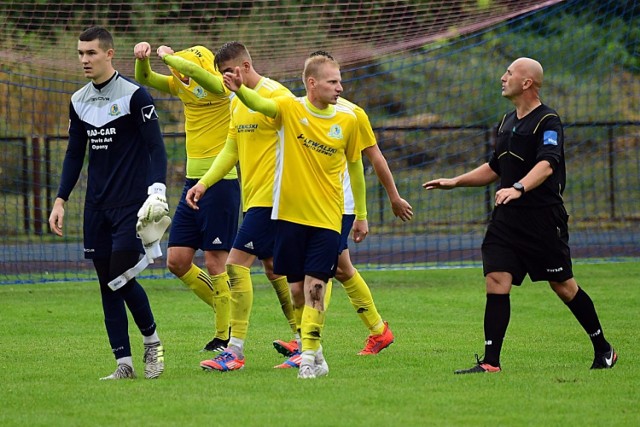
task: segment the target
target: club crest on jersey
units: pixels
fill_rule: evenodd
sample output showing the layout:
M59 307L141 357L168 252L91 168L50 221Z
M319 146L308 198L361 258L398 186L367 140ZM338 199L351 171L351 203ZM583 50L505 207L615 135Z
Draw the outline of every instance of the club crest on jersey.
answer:
M109 111L109 115L112 116L117 116L121 114L120 108L119 108L118 104L112 104L110 107Z
M207 96L207 92L200 86L196 86L193 91L193 94L199 99L205 98Z
M342 130L340 126L338 125L332 125L329 131L328 136L332 138L338 139L342 139L343 137Z

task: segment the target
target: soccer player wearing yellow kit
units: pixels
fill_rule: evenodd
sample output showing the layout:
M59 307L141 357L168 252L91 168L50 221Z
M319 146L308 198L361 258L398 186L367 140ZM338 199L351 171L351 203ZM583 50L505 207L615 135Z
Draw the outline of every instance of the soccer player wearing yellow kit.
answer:
M248 107L275 119L281 138L278 145L272 219L276 220L276 234L274 252L274 273L285 274L290 285L294 307L303 306L300 328L302 345L302 358L298 377L305 379L328 374L328 366L322 354L321 339L325 319L324 296L327 280L335 274L342 224L343 200L342 176L346 157L356 200L356 211L366 206L364 179L360 157L363 147L359 138L356 116L353 112L336 104L342 89L339 65L335 60L318 56L306 59L303 74L307 95L299 98L285 97L266 99L242 84L243 77L238 66L232 73L224 73L224 82ZM356 221L353 234L356 241L363 239L368 231L367 220Z
M184 105L186 141L186 179L181 199L174 215L169 237L167 262L169 270L215 311L215 336L203 349L211 351L222 351L229 341L230 301L229 278L225 268L226 260L238 227L240 192L236 169L232 168L226 176L212 188L200 202L200 211L193 210L186 204L185 197L187 192L206 172L224 146L229 126L230 92L224 86L219 76L215 87L206 90L196 82L177 71L172 65L172 60L178 58L186 60L215 73L213 66L214 54L203 46L196 46L174 53L168 46L161 46L157 52L172 53L163 57L171 72L170 77L152 71L149 62L151 48L148 42L140 42L133 48L136 59L135 76L139 82L180 98ZM193 263L197 249L203 250L208 274Z
M210 187L220 180L239 162L242 173L242 189L244 217L227 260L227 271L230 277L231 295L231 338L227 349L212 360L205 360L200 364L204 369L224 371L236 370L245 366L244 343L246 339L253 300L253 291L250 269L257 257L262 261L266 274L276 291L284 313L294 334L296 330L288 283L285 277L273 274L273 250L275 234L275 221L271 220L271 208L273 204L273 184L275 175L277 132L274 120L250 110L236 97L231 102L231 121L225 146L207 172L187 193L186 201L194 209L199 209L199 202ZM253 67L250 54L242 43L230 42L225 44L215 53L215 68L221 72L232 71L236 66L240 67L246 85L265 97L293 96L288 89L279 83L258 74ZM178 71L193 78L207 90L218 81L218 76L185 60L174 58L173 64Z
M338 265L335 277L343 285L352 305L365 325L371 331L366 341L365 348L360 351L358 355L375 355L395 341L393 334L378 312L369 287L351 261L348 248L348 237L356 217L353 198L348 171L345 171L343 186L345 194L345 206ZM368 141L363 144L367 147L363 151L372 165L377 176L387 193L394 215L404 221L410 220L413 214L411 205L399 195L393 176L386 161L377 144L376 139L367 114L361 107L345 99L340 97L337 104L354 111L358 119L360 137ZM299 364L298 345L296 340L290 341L276 340L273 345L279 352L290 357L281 366L295 367ZM324 51L315 51L310 56L323 56L333 59L331 55Z

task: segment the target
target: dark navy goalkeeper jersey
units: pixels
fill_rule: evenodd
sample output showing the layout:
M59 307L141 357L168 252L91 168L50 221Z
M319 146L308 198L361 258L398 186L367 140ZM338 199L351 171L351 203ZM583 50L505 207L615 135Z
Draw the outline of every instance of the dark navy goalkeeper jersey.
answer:
M147 196L147 187L155 182L166 183L167 156L153 100L146 89L116 72L110 80L100 85L90 82L72 95L70 106L69 141L64 161L58 197L67 200L81 173L87 146L89 152L88 177L85 206L98 209L119 207L143 202Z

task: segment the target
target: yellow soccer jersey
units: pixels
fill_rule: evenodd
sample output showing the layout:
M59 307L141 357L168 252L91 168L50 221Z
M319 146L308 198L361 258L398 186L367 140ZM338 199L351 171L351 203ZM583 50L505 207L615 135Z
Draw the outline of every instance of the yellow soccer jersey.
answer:
M230 91L224 87L224 94L210 93L191 78L170 67L173 77L169 83L171 93L180 98L184 105L187 162L186 171L187 178L198 178L202 177L224 145L227 135L230 117ZM195 46L175 53L175 55L199 65L211 73L221 76L214 68L213 63L214 56L212 52L203 46ZM235 168L228 174L227 178L238 177Z
M361 107L343 98L338 98L337 104L353 111L357 118L360 135L360 142L364 150L365 149L376 144L378 144L367 114ZM344 214L355 214L355 203L353 194L350 183L350 179L348 170L345 163L344 178L343 176L344 202Z
M300 224L330 229L340 233L344 203L342 181L342 175L345 165L345 159L352 162L359 159L363 148L360 143L357 120L354 111L339 105L330 106L322 112L311 105L306 98L279 97L274 99L277 105L278 111L276 118L281 136L278 147L272 219L280 219Z
M242 175L243 208L244 212L253 207L271 207L273 203L273 188L276 160L276 148L278 140L276 125L274 120L258 112L251 110L236 97L231 102L231 120L228 138L236 141L238 149L238 158ZM279 82L263 77L254 89L257 93L266 98L272 98L280 96L293 96L289 90Z

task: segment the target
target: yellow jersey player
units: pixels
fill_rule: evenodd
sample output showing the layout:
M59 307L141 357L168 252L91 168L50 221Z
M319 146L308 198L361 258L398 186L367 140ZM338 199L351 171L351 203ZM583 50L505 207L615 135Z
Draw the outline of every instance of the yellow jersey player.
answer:
M201 209L196 211L188 207L185 200L186 193L206 172L224 146L229 124L230 93L223 85L219 73L216 87L206 90L196 82L175 69L170 61L181 59L214 72L213 64L214 54L204 46L194 46L175 53L167 46L158 47L158 52L169 53L164 59L172 74L168 76L152 71L149 62L151 48L148 42L140 42L133 48L136 61L135 77L139 82L180 98L184 105L186 144L186 179L182 195L174 216L169 236L168 269L206 303L212 307L215 313L215 337L203 349L213 351L222 351L229 341L230 301L229 279L225 268L226 260L238 227L240 194L237 172L234 168L208 192L200 202ZM203 250L208 274L193 263L197 249Z
M360 158L363 147L359 138L356 116L353 112L336 104L342 90L339 64L334 60L319 56L306 59L303 74L307 95L299 98L283 97L267 99L243 85L243 77L238 66L232 73L224 73L224 82L249 108L274 118L281 138L278 142L272 218L277 221L274 251L274 273L285 274L290 285L294 307L303 306L301 324L302 358L298 377L305 379L328 374L328 367L322 353L321 339L325 316L324 297L327 280L335 274L344 206L342 175L346 158L352 181L357 210L366 205L363 173ZM356 241L363 239L368 231L366 219L353 228Z
M273 274L273 251L275 231L275 223L271 218L272 196L275 173L277 133L274 120L249 109L236 97L231 101L231 120L226 144L206 174L187 192L186 201L192 208L199 209L199 203L207 189L219 181L239 162L242 173L242 188L244 217L227 261L227 271L230 277L231 295L231 339L226 351L211 360L202 361L201 365L204 369L224 371L238 370L244 366L244 347L253 300L253 291L250 269L257 257L262 261L266 274L276 291L283 311L289 322L291 328L295 333L295 321L286 277ZM237 42L230 42L224 44L215 54L215 65L219 71L232 70L238 66L243 74L245 83L264 97L293 96L288 89L279 83L258 74L252 65L251 57L245 46ZM183 60L173 60L176 69L197 81L207 90L217 83L218 75Z
M350 258L348 246L348 238L354 223L357 219L348 170L345 169L343 184L345 202L337 271L335 275L336 279L341 282L354 309L370 332L364 348L357 354L362 355L373 355L377 354L394 342L394 336L389 327L387 322L383 320L376 308L371 291L364 279L353 265ZM393 176L386 161L377 144L374 132L367 114L361 107L341 97L336 103L353 111L357 118L361 138L367 141L363 145L367 147L363 151L372 165L377 176L387 193L394 215L404 221L410 220L413 214L411 205L399 195ZM298 340L287 341L277 340L273 343L277 351L289 358L280 367L298 367L300 362L299 347ZM315 51L309 57L320 56L333 57L324 51ZM328 305L327 297L324 304Z

